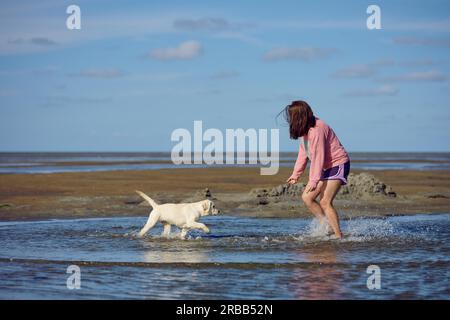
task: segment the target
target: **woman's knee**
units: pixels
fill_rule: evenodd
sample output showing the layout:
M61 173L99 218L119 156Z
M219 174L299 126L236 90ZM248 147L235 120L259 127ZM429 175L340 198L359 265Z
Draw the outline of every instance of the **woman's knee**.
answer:
M305 205L309 206L313 203L314 199L309 195L305 192L301 195L302 199L305 204Z
M319 204L323 210L325 210L332 206L332 201L330 199L326 198L322 198L322 200L321 198Z

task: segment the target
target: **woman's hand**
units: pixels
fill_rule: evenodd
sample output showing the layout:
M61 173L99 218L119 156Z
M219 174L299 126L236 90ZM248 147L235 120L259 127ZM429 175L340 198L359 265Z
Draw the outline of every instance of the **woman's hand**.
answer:
M291 184L292 185L297 183L298 182L298 178L292 177L292 176L287 179L287 183Z
M315 189L316 191L317 185L318 184L314 184L308 183L306 187L305 188L306 193L313 192Z

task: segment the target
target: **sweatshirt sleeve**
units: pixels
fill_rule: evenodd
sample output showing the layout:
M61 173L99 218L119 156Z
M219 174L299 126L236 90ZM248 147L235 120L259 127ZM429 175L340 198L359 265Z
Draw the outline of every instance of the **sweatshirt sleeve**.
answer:
M300 145L297 159L294 167L293 172L290 178L294 178L298 179L304 171L306 167L307 163L308 160L307 155L303 147L303 143L301 141Z
M325 133L323 129L319 128L312 133L314 134L310 134L309 145L310 152L311 156L311 161L309 178L309 182L311 186L316 187L321 177L323 169L325 158Z

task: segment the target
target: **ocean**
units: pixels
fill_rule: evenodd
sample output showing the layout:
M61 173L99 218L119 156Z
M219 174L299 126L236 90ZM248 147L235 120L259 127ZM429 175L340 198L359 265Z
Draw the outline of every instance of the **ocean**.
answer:
M166 152L89 152L80 153L54 152L31 152L15 153L1 152L0 157L0 173L23 173L27 174L36 173L83 172L126 170L152 170L172 168L184 168L207 167L207 164L187 164L177 165L172 162L170 153ZM350 153L353 169L372 170L399 170L403 169L416 170L450 170L450 153L361 153ZM297 153L280 153L280 167L293 167ZM239 164L235 164L211 165L214 166L261 166L257 164ZM255 156L250 155L246 156L247 161Z

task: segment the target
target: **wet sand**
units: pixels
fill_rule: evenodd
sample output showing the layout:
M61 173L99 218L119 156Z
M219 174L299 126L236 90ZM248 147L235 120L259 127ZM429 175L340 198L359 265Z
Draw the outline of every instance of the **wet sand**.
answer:
M270 188L283 184L291 172L291 168L280 168L279 174L272 176L261 176L258 168L229 168L166 169L160 170L58 173L48 174L0 174L0 220L29 220L55 218L74 218L120 216L146 216L150 208L140 203L141 199L134 194L134 190L142 190L160 203L195 199L197 192L209 187L218 205L227 214L261 217L286 217L311 216L299 199L291 199L262 205L248 196L252 188ZM343 218L362 216L450 212L450 171L377 170L369 172L383 182L391 186L398 197L374 197L370 199L339 199L335 203ZM306 182L307 172L300 182ZM356 174L361 170L351 170Z

